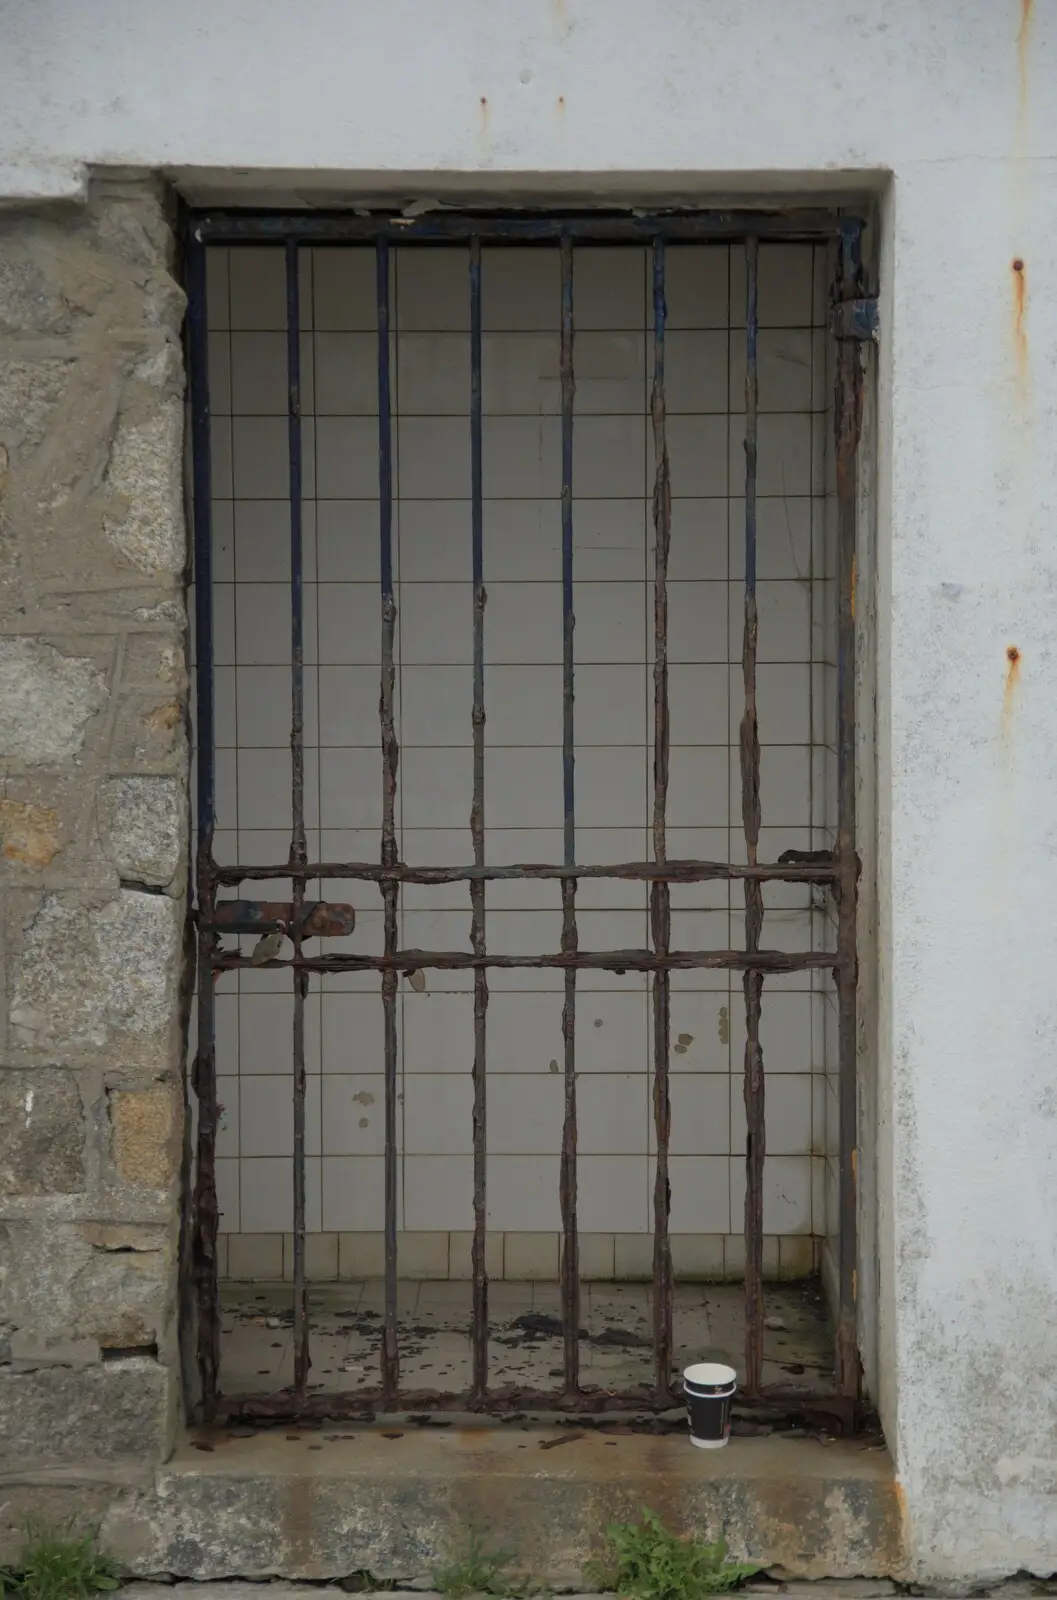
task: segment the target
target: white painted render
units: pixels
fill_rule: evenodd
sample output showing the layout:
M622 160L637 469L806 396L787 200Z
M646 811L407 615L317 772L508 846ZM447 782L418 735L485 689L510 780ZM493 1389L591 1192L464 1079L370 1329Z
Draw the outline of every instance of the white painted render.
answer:
M344 196L582 191L606 196L869 192L879 197L882 324L877 394L878 1244L881 1410L903 1488L914 1569L935 1577L1057 1568L1057 1140L1055 965L1057 710L1051 517L1057 501L1057 301L1052 286L1057 243L1057 2L1042 0L881 0L850 6L831 0L460 0L430 7L421 0L253 0L49 0L1 0L0 18L0 193L15 201L77 196L86 164L165 168L192 194L276 185Z

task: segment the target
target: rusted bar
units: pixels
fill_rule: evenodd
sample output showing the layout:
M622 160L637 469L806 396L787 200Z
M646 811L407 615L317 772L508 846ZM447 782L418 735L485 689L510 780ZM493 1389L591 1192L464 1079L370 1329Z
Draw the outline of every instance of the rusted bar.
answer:
M745 574L743 656L744 706L740 735L743 824L748 864L756 865L761 817L760 786L760 753L756 698L756 667L758 624L756 595L758 383L757 348L758 239L751 235L746 241L746 293ZM759 1390L762 1378L764 1311L762 1277L763 1231L763 1182L765 1151L764 1071L759 1036L763 971L757 963L746 968L743 975L746 1011L746 1040L744 1062L744 1096L746 1113L745 1280L746 1390L751 1395ZM753 956L759 949L763 918L762 884L756 878L745 879L746 951Z
M666 814L669 773L668 624L667 574L671 529L671 498L666 429L665 358L665 242L660 236L654 240L652 257L654 331L651 409L656 467L653 498L655 540L654 617L654 755L653 846L657 862L666 860ZM672 1261L668 1227L670 1208L668 1153L670 1130L670 973L661 966L653 976L653 1102L656 1148L653 1204L654 1218L653 1295L655 1385L659 1394L667 1391L671 1380L673 1309ZM671 928L669 882L659 878L652 883L650 899L651 935L655 951L662 957L669 951Z
M669 240L720 239L741 240L748 230L759 238L832 240L839 227L832 211L792 207L767 211L715 211L647 214L597 212L565 217L470 214L434 211L414 218L397 214L311 211L253 214L242 211L205 210L195 213L194 221L202 236L217 242L298 238L308 241L360 241L383 237L402 244L422 240L485 238L513 241L555 241L565 237L597 241L649 243L661 231Z
M197 738L197 824L196 881L198 918L208 923L214 915L215 882L211 865L215 818L215 790L211 474L211 421L209 387L205 247L193 229L188 240L188 316L193 475ZM211 963L216 936L199 927L197 946L198 1037L191 1079L197 1102L197 1133L189 1245L190 1267L197 1323L195 1338L201 1410L206 1422L214 1415L217 1400L220 1347L220 1319L216 1247L218 1227L215 1163L218 1114L215 1049L215 975Z
M629 1414L676 1413L671 1422L685 1432L685 1398L675 1386L659 1396L653 1387L642 1385L615 1392L585 1385L572 1397L559 1391L505 1385L489 1391L484 1405L470 1391L414 1390L401 1393L398 1410L416 1420L433 1414L486 1413L513 1418L526 1413L616 1420ZM269 1394L224 1396L223 1417L224 1422L285 1419L371 1421L378 1410L390 1409L381 1390L310 1393L303 1403L288 1390ZM811 1391L792 1385L767 1385L751 1397L739 1391L736 1404L739 1411L777 1411L833 1433L853 1433L858 1407L846 1395Z
M859 864L856 849L855 740L856 688L855 682L856 630L855 626L857 453L862 421L863 376L858 344L847 340L838 344L835 407L838 568L838 689L837 769L838 801L837 856L839 867L837 954L839 1070L839 1304L837 1335L837 1379L843 1393L858 1398L861 1380L857 1333L857 1115L857 970L856 947L857 892ZM846 301L861 292L861 227L850 221L842 233L838 263L840 298Z
M561 339L560 362L561 386L563 691L563 790L564 856L566 869L575 865L574 639L573 580L573 506L572 495L574 398L575 394L573 246L570 238L563 235L560 248L561 282ZM580 1288L577 1207L577 1109L575 1052L576 994L575 967L566 967L562 1027L564 1050L564 1107L560 1173L560 1202L562 1222L561 1290L564 1390L571 1397L579 1390L579 1364ZM569 956L578 952L578 936L575 911L576 877L564 876L561 881L562 909L561 950Z
M286 241L286 290L291 601L291 786L292 824L290 866L303 867L307 862L304 810L304 697L301 392L300 367L300 307L297 242ZM305 1000L310 979L307 970L294 966L293 1059L293 1226L294 1324L293 1331L295 1390L302 1397L306 1391L310 1364L306 1245L306 1119ZM295 960L301 956L303 939L304 877L294 877L292 888L292 918L289 933L293 944Z
M484 619L486 600L483 569L481 240L473 238L470 244L471 361L470 423L471 443L471 529L473 593L473 694L472 717L473 745L473 793L470 820L475 865L483 868L485 857L484 772ZM474 1228L471 1252L472 1280L472 1387L475 1398L483 1398L487 1388L488 1352L488 1284L486 1264L486 1197L487 1175L486 1121L486 1025L488 992L486 968L479 967L474 970L474 1042L472 1130L473 1136ZM472 946L475 956L484 957L486 951L485 880L477 876L470 882Z
M398 856L395 828L395 811L399 754L394 722L396 609L392 554L392 444L391 433L389 245L380 238L376 250L377 343L379 422L379 509L381 585L381 688L379 708L382 757L383 798L381 857L383 867L395 866ZM385 1305L381 1360L382 1387L388 1401L395 1396L399 1386L399 1353L397 1319L397 1060L396 1001L398 970L392 964L383 968L385 1148L384 1161L384 1263ZM399 884L392 876L382 880L385 955L391 959L396 951Z
M295 906L290 902L235 900L217 902L208 926L221 934L244 933L263 933L273 930L282 922L284 932L291 936L295 920ZM299 923L301 939L348 936L355 930L355 910L350 904L303 901ZM199 928L207 925L199 918Z
M525 879L547 880L577 878L682 882L686 883L715 880L835 884L839 877L839 866L827 852L812 853L812 860L802 859L810 853L786 851L776 864L756 863L749 865L691 859L586 865L525 864L452 867L417 867L399 862L389 867L367 862L311 863L301 871L305 878L329 877L382 882L390 879L401 883L442 884L479 879L486 881ZM291 875L288 863L269 865L240 865L213 868L213 882L226 885Z
M814 969L833 969L836 958L832 951L673 950L662 956L652 949L637 948L596 952L577 950L527 956L488 954L481 957L469 952L398 948L380 957L343 953L286 961L270 960L259 964L266 968L297 965L307 971L326 973L361 971L409 973L423 969L461 970L479 967L513 970L575 969L621 972L632 971L713 969L783 973ZM233 970L250 965L250 958L237 952L219 951L209 957L214 970Z

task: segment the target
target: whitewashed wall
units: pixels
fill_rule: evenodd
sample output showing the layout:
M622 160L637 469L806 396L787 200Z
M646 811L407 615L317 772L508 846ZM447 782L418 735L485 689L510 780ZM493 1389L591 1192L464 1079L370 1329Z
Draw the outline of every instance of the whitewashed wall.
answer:
M881 250L883 321L878 422L878 633L881 1209L879 1233L882 1405L903 1488L916 1567L933 1576L1057 1567L1057 1344L1051 1310L1057 1274L1054 1054L1055 733L1052 507L1057 497L1057 306L1050 283L1057 254L1057 5L1051 0L881 0L852 6L832 0L453 0L439 12L410 0L369 7L342 0L189 0L185 2L0 3L0 140L9 198L76 194L84 162L166 167L203 194L208 171L259 192L275 172L309 173L317 189L349 195L381 186L402 194L579 190L592 194L872 188L884 196ZM1018 318L1014 257L1024 262L1025 303Z

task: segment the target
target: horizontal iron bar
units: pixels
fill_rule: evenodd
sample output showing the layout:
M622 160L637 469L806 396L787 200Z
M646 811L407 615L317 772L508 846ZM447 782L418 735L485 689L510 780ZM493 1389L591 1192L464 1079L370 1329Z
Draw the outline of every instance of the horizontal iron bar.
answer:
M836 883L840 866L831 859L822 861L739 864L688 859L660 862L635 862L598 865L517 864L446 867L419 867L398 863L390 867L367 862L313 863L295 868L288 861L278 865L213 866L213 882L231 885L250 880L294 877L348 879L376 882L395 881L420 884L438 884L485 879L497 881L522 879L557 880L577 878L691 882L746 879L794 883Z
M425 969L454 970L484 968L511 969L582 969L615 971L691 970L700 968L744 970L781 973L812 969L833 969L840 963L836 952L807 951L803 952L724 950L676 950L661 954L649 948L593 952L574 950L529 956L490 954L480 956L467 952L405 949L383 956L340 954L261 962L260 967L314 971L322 974L346 971L395 971L408 973ZM233 970L253 963L235 952L217 951L210 953L209 961L214 970Z
M662 1395L646 1386L614 1392L587 1386L572 1394L554 1390L527 1389L506 1385L477 1396L465 1391L409 1390L387 1400L380 1389L338 1393L314 1392L303 1398L289 1390L269 1394L221 1397L220 1414L225 1420L372 1419L377 1413L397 1410L403 1413L480 1413L513 1417L529 1412L589 1416L657 1413L685 1409L685 1397L677 1387ZM756 1396L736 1395L738 1410L764 1410L832 1424L831 1432L854 1432L858 1407L843 1394L812 1393L787 1385L763 1385Z
M246 212L208 209L191 213L191 228L197 242L230 243L295 240L307 243L335 243L386 238L393 242L468 240L473 236L484 240L555 241L565 237L587 241L650 242L659 235L669 240L692 239L739 240L752 233L762 239L826 239L836 237L847 219L830 210L792 208L787 211L676 211L645 214L596 212L559 215L524 212L501 214L440 209L410 218L390 211L363 215L350 212Z

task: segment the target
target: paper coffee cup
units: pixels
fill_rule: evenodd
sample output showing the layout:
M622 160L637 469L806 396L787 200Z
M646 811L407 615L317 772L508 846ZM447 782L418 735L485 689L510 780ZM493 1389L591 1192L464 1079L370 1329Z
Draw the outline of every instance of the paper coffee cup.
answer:
M715 1449L725 1447L730 1435L730 1415L732 1399L736 1388L736 1373L732 1367L715 1363L697 1363L685 1369L683 1375L683 1385L686 1398L691 1443L698 1448Z

